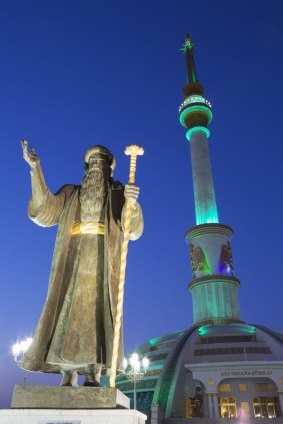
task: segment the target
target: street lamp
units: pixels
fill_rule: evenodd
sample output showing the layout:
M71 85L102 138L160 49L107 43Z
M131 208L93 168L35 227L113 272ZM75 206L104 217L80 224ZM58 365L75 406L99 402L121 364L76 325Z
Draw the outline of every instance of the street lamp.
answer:
M124 360L125 375L127 379L131 380L134 384L134 409L137 409L136 389L137 383L145 374L149 365L149 360L147 357L139 358L138 354L134 352L130 357L129 360L129 364L126 358Z
M23 340L19 341L18 340L12 347L12 351L13 357L18 366L19 366L22 360L24 355L28 349L31 344L34 338L28 337ZM27 382L27 372L25 369L24 374L24 384L28 383Z

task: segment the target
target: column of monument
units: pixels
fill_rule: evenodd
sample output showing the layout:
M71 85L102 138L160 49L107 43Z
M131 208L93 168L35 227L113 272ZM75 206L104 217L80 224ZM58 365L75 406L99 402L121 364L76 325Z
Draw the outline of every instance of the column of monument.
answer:
M239 281L234 275L234 268L230 241L234 232L229 226L219 223L217 207L209 151L208 140L210 133L208 126L212 119L212 108L210 102L205 99L203 86L198 82L194 58L194 47L189 36L187 36L183 49L186 59L186 65L187 83L183 90L185 98L179 109L180 117L180 122L187 130L186 137L190 146L193 182L196 219L196 225L186 232L185 238L190 247L190 255L192 271L192 280L189 285L189 289L192 295L194 319L195 326L207 323L228 323L240 321L240 314L238 296Z

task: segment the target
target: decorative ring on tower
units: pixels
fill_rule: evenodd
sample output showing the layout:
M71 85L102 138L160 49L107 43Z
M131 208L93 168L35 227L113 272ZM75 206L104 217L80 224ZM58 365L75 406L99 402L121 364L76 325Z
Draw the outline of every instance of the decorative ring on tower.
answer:
M233 229L229 226L224 224L216 223L208 223L204 224L200 224L190 228L185 234L185 239L188 244L194 239L201 236L210 234L221 235L225 236L229 240L231 240L233 235Z
M208 139L210 135L210 132L208 128L201 126L197 126L192 128L191 128L187 131L186 136L187 140L190 141L191 136L194 132L199 131L203 131Z
M203 284L212 283L224 284L227 283L236 285L237 289L240 285L240 280L234 276L230 276L221 274L217 274L213 275L208 275L201 277L195 279L188 283L188 287L191 292L195 287Z
M213 115L211 109L207 104L201 103L192 103L187 105L181 110L179 118L181 125L189 129L198 126L207 126L212 120Z

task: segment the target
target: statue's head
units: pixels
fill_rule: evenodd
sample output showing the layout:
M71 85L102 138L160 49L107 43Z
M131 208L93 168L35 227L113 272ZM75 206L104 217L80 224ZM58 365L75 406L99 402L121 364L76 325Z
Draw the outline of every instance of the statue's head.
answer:
M97 145L89 148L86 152L84 157L85 167L85 175L81 182L80 196L81 210L81 216L83 221L87 222L96 219L96 214L101 212L106 202L108 192L112 182L112 173L115 166L115 161L114 157L107 148Z
M102 162L106 163L110 167L112 176L114 169L116 165L116 162L114 157L110 151L105 147L100 145L96 145L91 147L86 151L84 158L85 165L85 169L86 171L91 167L100 162Z

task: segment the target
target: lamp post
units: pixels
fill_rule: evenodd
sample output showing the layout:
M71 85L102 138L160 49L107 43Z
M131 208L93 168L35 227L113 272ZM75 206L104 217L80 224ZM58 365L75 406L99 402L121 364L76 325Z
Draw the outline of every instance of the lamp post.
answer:
M134 352L130 357L129 360L129 364L126 358L124 360L125 375L127 379L131 380L134 384L134 409L137 409L137 405L136 392L137 383L145 374L149 365L149 361L147 357L139 358L138 354Z
M34 338L28 337L23 340L19 341L18 340L12 347L12 351L13 357L18 366L19 366L22 360L25 353L31 344ZM27 372L25 369L24 374L24 384L28 383L27 382Z

